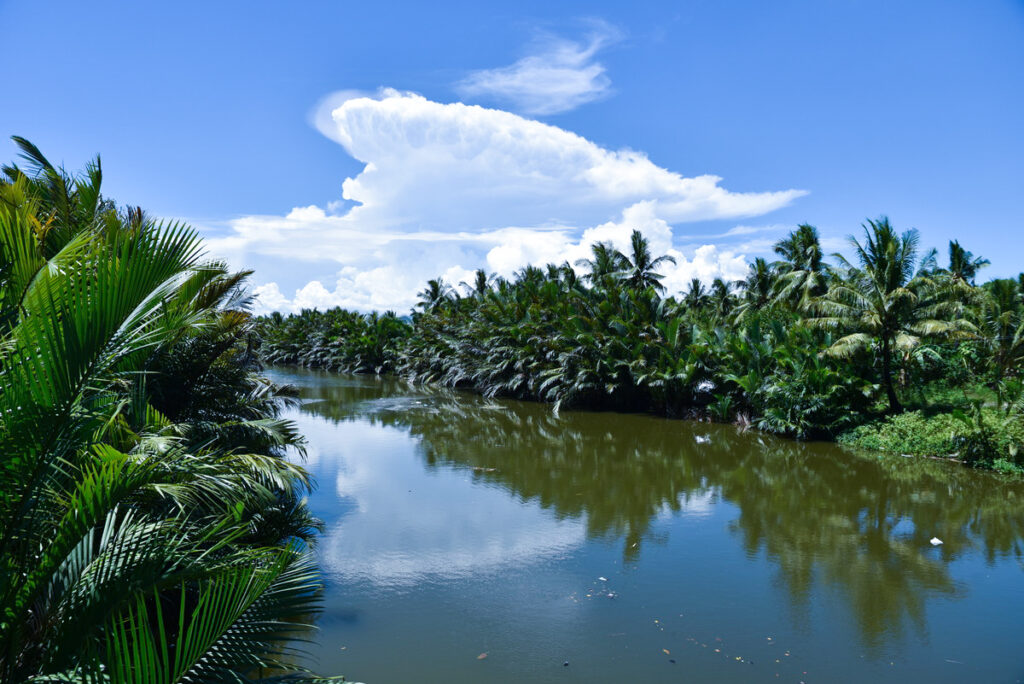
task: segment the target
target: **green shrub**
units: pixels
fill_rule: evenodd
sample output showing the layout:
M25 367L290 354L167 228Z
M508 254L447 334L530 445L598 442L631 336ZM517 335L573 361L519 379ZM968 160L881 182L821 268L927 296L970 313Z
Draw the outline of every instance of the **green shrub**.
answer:
M991 467L1004 472L1024 472L1024 423L1018 415L976 406L972 413L959 411L929 415L921 411L913 411L880 419L845 432L837 440L843 444L876 451L923 456L954 456L975 465Z
M885 452L926 456L946 456L956 452L956 436L964 425L951 414L945 413L927 416L921 411L911 411L870 422L843 433L838 438L839 443L866 449Z

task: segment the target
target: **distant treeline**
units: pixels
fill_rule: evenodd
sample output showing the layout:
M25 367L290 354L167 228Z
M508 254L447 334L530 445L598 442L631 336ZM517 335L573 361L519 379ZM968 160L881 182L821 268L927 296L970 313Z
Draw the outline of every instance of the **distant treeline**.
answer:
M411 380L471 389L487 395L545 401L559 407L637 411L738 423L800 438L832 438L911 453L955 454L970 462L1014 471L1024 448L1024 431L1019 428L1024 390L1024 277L976 283L977 275L988 263L953 240L946 255L921 251L917 231L898 232L885 217L865 222L862 238L851 238L854 260L824 255L816 228L802 224L774 246L778 261L757 258L742 281L715 280L709 288L695 278L685 293L666 297L658 268L672 257L651 255L647 240L635 230L627 254L604 242L592 245L592 257L574 264L527 266L509 280L478 271L475 280L456 289L439 279L428 282L408 323L391 313L364 315L339 309L263 317L260 322L263 357L269 361L356 372L394 372Z

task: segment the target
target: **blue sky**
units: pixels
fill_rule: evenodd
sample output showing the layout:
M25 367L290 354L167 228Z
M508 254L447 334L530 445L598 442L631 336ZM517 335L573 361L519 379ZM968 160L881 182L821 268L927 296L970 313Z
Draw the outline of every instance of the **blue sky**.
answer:
M0 135L22 134L72 169L101 152L107 193L159 216L189 220L210 239L211 250L239 267L254 267L265 307L289 309L308 305L406 309L427 277L443 274L454 283L479 266L506 273L531 260L575 259L593 238L622 242L634 226L681 261L669 276L670 288L692 277L734 276L799 221L815 224L833 250L867 218L886 213L899 228L917 227L926 245L942 248L952 237L992 260L989 277L1024 270L1024 129L1024 2L859 2L441 3L269 2L85 3L0 1L0 42L8 55Z

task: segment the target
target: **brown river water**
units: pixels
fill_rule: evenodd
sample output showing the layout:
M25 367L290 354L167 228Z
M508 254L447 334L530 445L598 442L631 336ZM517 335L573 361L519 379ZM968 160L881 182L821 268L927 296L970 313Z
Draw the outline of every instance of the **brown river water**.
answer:
M310 505L327 526L317 548L327 585L319 632L307 647L311 669L371 684L428 683L797 682L1021 682L1024 673L1024 484L944 462L854 453L831 444L793 442L725 426L625 414L551 411L551 407L408 385L392 379L277 368L270 375L301 388L303 407L290 413L310 440L307 466L319 482Z

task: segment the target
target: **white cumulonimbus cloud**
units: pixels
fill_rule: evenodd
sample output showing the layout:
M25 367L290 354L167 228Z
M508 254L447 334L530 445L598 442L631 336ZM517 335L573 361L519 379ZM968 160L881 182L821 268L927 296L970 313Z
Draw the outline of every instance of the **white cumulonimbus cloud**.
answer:
M386 90L374 96L355 95L334 104L330 117L317 117L319 127L365 167L343 183L343 205L299 207L284 216L245 216L230 221L226 234L208 240L213 252L240 266L257 261L273 264L257 273L265 284L258 289L261 310L292 310L308 307L344 306L364 310L408 310L427 279L439 276L456 285L479 267L507 276L528 263L571 262L588 255L590 243L602 239L625 249L632 229L639 229L650 239L654 252L673 254L679 263L664 270L669 291L679 291L690 278L739 277L747 267L739 248L719 248L712 244L695 244L685 252L673 242L673 223L758 216L782 207L806 193L800 190L742 193L725 190L716 176L685 177L658 166L638 151L610 151L569 131L503 111L458 103L437 103L415 94ZM335 282L300 280L315 265L335 264ZM289 298L277 284L303 282ZM744 235L760 228L737 228L733 235Z
M556 36L544 35L535 43L533 52L508 66L474 71L456 85L456 89L463 98L481 98L493 100L520 112L531 115L545 115L561 113L607 96L611 91L611 82L603 65L594 59L600 50L618 39L618 31L605 23L595 24L592 33L582 42L567 40Z

